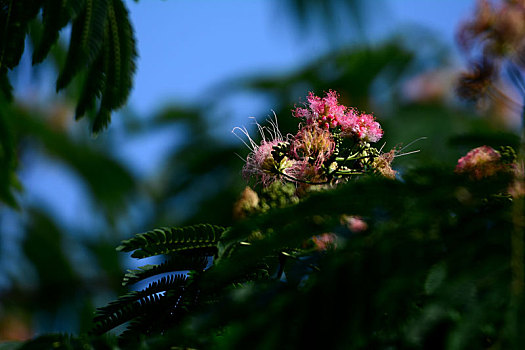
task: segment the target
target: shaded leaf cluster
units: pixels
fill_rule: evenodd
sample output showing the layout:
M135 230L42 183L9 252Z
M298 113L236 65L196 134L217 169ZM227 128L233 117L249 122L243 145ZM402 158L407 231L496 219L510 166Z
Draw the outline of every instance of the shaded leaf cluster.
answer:
M34 65L43 61L49 54L51 49L58 39L60 31L68 24L72 25L71 35L66 60L60 71L56 84L57 92L68 86L77 75L84 74L84 85L76 109L76 119L82 118L87 112L93 114L93 132L96 133L108 126L112 112L123 106L131 90L136 58L136 45L132 26L129 20L129 14L122 0L67 0L63 1L45 0L25 0L17 1L7 0L0 3L0 22L3 24L0 29L0 77L2 97L7 100L12 99L11 88L7 73L18 65L25 47L25 41L32 23L36 20L38 13L42 14L42 30L35 44L32 61Z

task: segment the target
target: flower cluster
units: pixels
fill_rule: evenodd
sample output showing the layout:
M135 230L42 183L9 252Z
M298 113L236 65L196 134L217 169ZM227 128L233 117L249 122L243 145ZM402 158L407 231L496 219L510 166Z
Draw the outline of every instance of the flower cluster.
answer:
M507 85L503 78L502 68L506 68L506 74L510 74L513 81L521 77L521 72L525 67L525 2L521 1L485 0L477 0L477 12L472 18L461 25L458 32L458 42L470 61L469 70L461 75L458 80L457 89L459 96L468 100L488 102L485 98L489 97L497 102L502 99L501 92L501 86Z
M246 129L235 128L234 132L240 130L248 139L251 152L247 157L243 172L245 179L254 178L265 187L277 181L297 183L304 186L337 183L356 175L374 172L393 179L396 173L389 167L395 155L394 151L383 153L369 144L377 141L384 135L381 126L372 115L358 112L339 103L337 93L331 90L322 98L310 93L305 108L297 107L292 111L292 115L302 120L296 134L283 136L278 129L277 120L270 120L270 126L262 126L257 124L262 140L259 144L251 139Z
M525 6L523 2L519 1L500 1L497 3L487 0L477 0L478 6L476 16L471 20L466 22L461 26L458 39L461 45L464 49L471 49L476 43L481 43L483 47L483 54L495 58L499 58L507 56L523 65L525 45Z
M383 131L379 124L371 114L359 113L357 110L340 105L338 101L338 94L334 91L330 90L325 97L321 98L310 92L308 98L308 105L304 108L298 107L293 110L293 115L298 118L304 119L308 125L317 125L324 129L335 129L340 128L341 136L353 137L359 140L367 142L377 142L383 135Z
M501 153L489 146L485 145L471 150L464 156L459 159L455 169L455 173L465 175L474 180L480 180L484 178L488 178L499 174L513 172L515 167L512 160L505 160L509 157L503 157Z

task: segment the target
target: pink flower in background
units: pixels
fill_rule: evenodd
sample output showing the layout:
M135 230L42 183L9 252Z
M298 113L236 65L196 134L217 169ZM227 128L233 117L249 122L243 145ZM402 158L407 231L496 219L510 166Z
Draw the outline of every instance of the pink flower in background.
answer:
M501 161L501 154L489 146L483 145L485 146L478 147L470 151L463 157L459 159L455 169L455 172L459 174L464 174L476 180L492 176L507 168Z
M337 236L333 233L326 233L312 237L312 240L314 244L316 250L321 251L325 251L331 249L335 249L337 246Z
M358 233L366 231L368 229L368 225L361 217L353 215L343 215L341 218L341 223L345 225L350 231L354 233Z

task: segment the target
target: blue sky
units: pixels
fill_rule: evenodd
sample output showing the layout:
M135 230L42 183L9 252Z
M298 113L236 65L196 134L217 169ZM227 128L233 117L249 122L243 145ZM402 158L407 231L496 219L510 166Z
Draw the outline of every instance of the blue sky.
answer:
M191 101L196 102L207 94L213 93L212 87L225 79L246 74L287 71L307 62L327 51L331 47L320 33L302 32L294 25L282 4L275 0L176 0L169 1L149 0L137 2L128 2L132 21L135 28L140 57L135 82L129 105L141 114L147 114L169 102ZM375 0L369 3L370 11L382 11L382 22L371 22L367 30L374 39L384 37L410 23L414 23L436 32L452 46L456 25L474 9L474 0ZM354 39L349 35L342 34L342 42L349 43ZM345 20L341 18L334 21Z

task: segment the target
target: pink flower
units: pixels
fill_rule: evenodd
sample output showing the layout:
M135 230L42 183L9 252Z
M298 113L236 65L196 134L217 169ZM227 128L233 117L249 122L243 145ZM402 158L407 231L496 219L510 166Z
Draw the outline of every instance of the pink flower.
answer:
M322 129L315 124L311 124L301 128L295 136L291 145L290 151L292 156L297 159L304 160L312 159L315 167L318 168L333 154L335 147L335 143L329 131L325 129Z
M471 178L477 180L492 176L507 168L500 160L501 158L501 154L489 146L483 145L485 146L478 147L470 151L463 157L459 159L455 169L455 173L468 175Z
M324 98L317 97L311 91L307 97L308 103L308 108L303 108L297 107L292 112L295 117L305 119L308 124L316 124L323 128L329 129L337 127L339 124L338 119L343 117L347 107L338 104L338 94L331 89Z
M337 236L333 233L326 233L312 237L312 239L315 249L319 251L323 251L332 250L336 248L337 246Z
M283 137L278 127L276 116L274 120L268 119L270 126L263 126L255 122L262 139L261 143L257 144L250 136L246 128L241 128L237 127L233 129L233 133L240 138L251 151L247 158L242 171L243 177L246 179L253 177L265 187L278 180L282 180L282 174L295 171L298 162L285 156L276 160L273 155L274 147L282 143L288 143L289 136ZM240 131L249 140L246 143L241 137L235 133Z
M292 112L295 117L306 120L307 125L315 124L324 129L330 130L340 127L341 136L352 137L360 141L369 142L376 142L383 136L383 131L378 123L372 115L368 114L361 114L353 108L348 108L338 103L338 95L335 91L331 90L322 98L315 96L311 91L308 96L308 104L307 108L296 107Z
M273 147L283 140L277 140L267 141L263 140L259 146L255 148L253 152L248 155L247 159L242 171L244 179L248 179L254 177L258 178L261 183L265 186L269 185L276 180L275 167L276 169L276 163L273 158L272 153Z
M361 217L353 215L343 215L341 218L341 223L345 225L350 231L354 233L358 233L366 231L368 229L368 225Z
M312 112L318 115L321 115L325 113L325 99L321 99L321 98L316 96L311 92L310 91L308 98L307 98Z
M290 176L292 178L297 180L298 186L305 188L307 188L311 185L302 182L309 182L318 184L322 183L326 181L326 177L324 172L320 171L320 167L310 163L307 158L302 160L293 160L293 164L288 168L286 169L285 174Z
M383 131L380 126L380 125L371 114L365 114L357 115L354 111L352 114L348 113L345 117L340 123L342 128L342 134L355 137L360 140L367 142L376 142L380 140L383 135Z
M292 111L293 115L297 118L299 118L308 119L311 115L310 111L308 109L302 108L297 107L296 109Z

